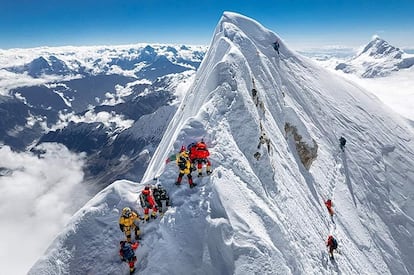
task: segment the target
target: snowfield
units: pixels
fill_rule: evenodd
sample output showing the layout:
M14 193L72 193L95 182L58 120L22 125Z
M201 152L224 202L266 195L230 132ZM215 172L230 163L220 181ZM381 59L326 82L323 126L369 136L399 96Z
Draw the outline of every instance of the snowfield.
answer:
M382 103L370 93L353 83L319 66L289 49L281 38L252 19L226 11L217 25L212 42L194 80L169 126L140 183L123 180L115 182L97 195L78 211L45 253L30 270L28 274L129 274L128 267L118 256L119 242L124 236L117 226L121 208L128 206L138 209L137 196L146 184L159 182L169 190L173 205L163 217L141 225L143 241L137 251L137 274L414 274L414 161L413 126ZM210 177L195 178L196 188L190 189L184 177L181 187L173 185L179 172L174 163L165 164L166 158L182 146L203 138L209 145L214 172ZM333 234L339 240L339 248L334 261L329 261L325 243L328 234ZM298 143L317 151L307 169L302 161L303 153L297 150ZM325 198L332 198L336 214L332 222L323 203ZM260 136L264 131L270 141L270 151L264 146L257 148ZM347 139L346 152L340 152L338 139L342 135ZM280 41L280 57L273 48L272 44L276 39ZM294 127L300 142L287 130L287 124ZM253 87L258 91L257 106L251 94ZM254 156L258 151L262 155L258 161Z

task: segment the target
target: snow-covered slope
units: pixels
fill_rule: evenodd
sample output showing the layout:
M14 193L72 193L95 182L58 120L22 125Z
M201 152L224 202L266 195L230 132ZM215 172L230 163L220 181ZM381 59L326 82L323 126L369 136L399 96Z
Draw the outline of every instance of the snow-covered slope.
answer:
M337 65L335 69L344 71L346 73L353 73L366 78L380 77L388 75L392 72L411 67L414 63L414 56L404 53L402 50L391 45L386 41L376 36L356 55L356 56L345 62Z
M141 183L118 181L105 189L79 211L41 259L34 265L29 274L128 274L127 267L117 256L118 244L123 237L117 225L120 209L126 206L138 207L136 199L144 184L154 182L154 177L169 190L174 206L160 219L142 225L143 239L138 251L138 274L414 274L413 256L414 212L414 163L413 128L403 119L388 109L374 97L356 85L316 65L292 51L281 41L279 57L271 45L279 37L252 19L226 11L218 24L210 48L197 73L194 83L187 93L151 161ZM196 179L198 186L192 190L185 185L178 187L174 185L178 170L174 164L165 165L165 158L182 145L203 137L210 145L214 170L212 176ZM333 262L327 259L325 240L330 232L338 238L340 253ZM332 197L337 214L331 222L322 199ZM264 131L270 140L270 151L263 147L257 148L259 137ZM343 134L348 140L346 151L342 154L338 147L338 137ZM254 103L251 92L254 87L258 93L258 105ZM253 156L259 150L262 157L257 161ZM301 160L308 156L307 163Z

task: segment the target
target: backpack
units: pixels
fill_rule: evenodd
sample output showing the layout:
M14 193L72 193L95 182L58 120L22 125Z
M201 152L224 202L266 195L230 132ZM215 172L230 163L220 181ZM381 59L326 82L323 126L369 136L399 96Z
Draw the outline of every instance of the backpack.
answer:
M141 193L139 197L140 199L141 208L142 207L146 207L147 203L147 195Z
M169 198L166 191L165 190L161 190L160 193L160 199L164 200L168 200Z
M135 254L132 247L130 243L126 242L121 246L121 254L127 261L131 261L134 258Z
M338 245L338 243L336 239L334 238L332 238L332 247L333 249L337 249Z
M196 142L193 142L187 146L187 151L191 152L192 146L193 148L196 144Z

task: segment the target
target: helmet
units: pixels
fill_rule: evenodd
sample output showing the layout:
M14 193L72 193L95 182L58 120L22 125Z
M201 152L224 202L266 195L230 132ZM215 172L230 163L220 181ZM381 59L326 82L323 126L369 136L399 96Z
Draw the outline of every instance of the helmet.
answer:
M122 216L126 217L130 217L132 213L132 210L128 207L124 207L126 208L123 208L122 212Z
M186 151L186 147L183 145L182 144L180 151L181 152L182 152Z
M148 185L146 185L144 189L145 190L150 190L150 186Z

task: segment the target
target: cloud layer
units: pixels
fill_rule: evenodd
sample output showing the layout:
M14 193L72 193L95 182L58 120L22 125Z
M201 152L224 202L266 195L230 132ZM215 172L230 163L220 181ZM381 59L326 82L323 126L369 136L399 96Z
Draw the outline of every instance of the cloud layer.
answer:
M85 187L82 183L84 175L82 169L84 162L84 156L71 153L64 145L50 143L41 145L40 149L46 152L39 157L29 152L19 153L13 152L8 146L0 147L0 244L0 262L1 272L5 274L26 274L29 269L44 252L47 247L68 221L75 211L79 209L87 200L89 196Z

